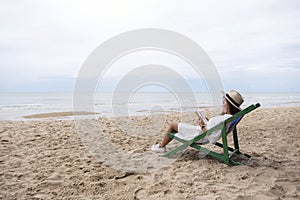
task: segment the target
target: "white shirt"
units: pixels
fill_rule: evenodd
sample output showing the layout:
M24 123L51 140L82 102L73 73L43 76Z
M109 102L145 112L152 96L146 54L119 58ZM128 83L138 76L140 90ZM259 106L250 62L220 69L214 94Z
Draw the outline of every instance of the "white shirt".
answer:
M206 127L208 131L211 127L212 128L222 122L231 117L233 115L227 114L223 115L216 116L214 117L209 120L206 126ZM217 142L220 139L221 135L221 131L223 130L219 129L221 130L217 130L213 132L209 135L204 138L207 138L209 141L209 143L213 143Z

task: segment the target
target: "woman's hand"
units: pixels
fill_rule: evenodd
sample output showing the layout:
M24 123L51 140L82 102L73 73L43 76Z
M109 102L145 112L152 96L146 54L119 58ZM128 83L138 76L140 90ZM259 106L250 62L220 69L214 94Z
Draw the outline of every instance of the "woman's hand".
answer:
M202 131L204 132L207 131L206 125L201 118L200 120L199 118L198 123L199 127L200 126Z
M202 119L199 119L198 122L197 122L200 127L206 126L205 125L205 124Z

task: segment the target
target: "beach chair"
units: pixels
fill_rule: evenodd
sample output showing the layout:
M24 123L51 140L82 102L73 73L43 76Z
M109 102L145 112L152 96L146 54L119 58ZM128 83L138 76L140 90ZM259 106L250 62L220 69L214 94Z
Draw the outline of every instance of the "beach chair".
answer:
M243 116L261 106L259 103L248 106L248 107L240 111L234 115L223 122L217 125L191 140L184 140L179 138L173 133L168 133L169 137L174 139L184 144L172 150L164 155L164 157L169 157L176 154L176 153L185 149L189 146L194 148L223 162L228 165L241 165L242 163L235 161L231 159L234 154L242 154L248 158L251 158L251 156L247 154L240 152L239 147L237 131L236 127L243 117ZM206 136L214 132L214 131L222 129L221 130L222 143L216 142L215 145L219 147L223 148L223 153L221 154L210 150L203 147L201 147L209 142L203 143L197 143ZM227 136L231 131L233 134L234 148L227 145ZM231 152L229 155L229 151Z

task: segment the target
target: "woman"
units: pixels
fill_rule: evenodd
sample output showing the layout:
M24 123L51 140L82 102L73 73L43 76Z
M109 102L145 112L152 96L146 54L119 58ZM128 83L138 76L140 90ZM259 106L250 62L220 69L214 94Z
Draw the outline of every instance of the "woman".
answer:
M174 133L175 131L177 137L186 140L190 140L199 135L218 124L227 119L241 110L240 105L244 102L244 98L242 97L240 93L234 90L232 90L227 93L223 93L223 111L221 115L214 117L209 120L207 124L204 123L203 120L199 119L198 124L200 126L195 126L190 124L174 122L171 123L166 131L165 135L161 143L157 143L151 146L151 151L162 153L166 151L166 145L173 140L168 135L168 133ZM215 143L221 136L221 130L218 130L203 138L200 142L205 143Z

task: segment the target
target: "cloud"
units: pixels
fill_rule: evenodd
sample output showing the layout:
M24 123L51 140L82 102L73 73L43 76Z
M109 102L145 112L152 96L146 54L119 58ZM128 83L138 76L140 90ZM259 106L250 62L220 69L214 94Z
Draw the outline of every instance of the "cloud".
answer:
M44 1L31 0L25 1L12 1L0 2L0 76L2 87L17 90L26 90L26 84L30 90L36 85L43 84L47 90L52 81L44 77L65 77L66 81L62 81L57 88L70 88L82 64L89 54L101 43L117 34L134 29L148 27L170 29L186 35L201 45L215 63L222 76L226 87L234 85L234 79L230 79L232 74L238 77L244 77L246 83L240 86L246 89L254 78L258 78L265 90L292 88L296 91L295 82L300 83L295 77L299 72L300 60L299 56L300 46L300 4L298 0L252 1L160 1L156 0L146 1ZM193 72L187 67L180 67L182 63L175 59L170 59L166 56L164 61L156 60L171 66L190 79L194 79ZM147 57L124 61L122 66L132 66L132 61L136 64L148 63ZM274 87L270 84L262 84L271 74L273 79L280 80L283 84ZM127 71L117 67L109 73L113 77L118 78ZM43 91L43 86L36 87Z

